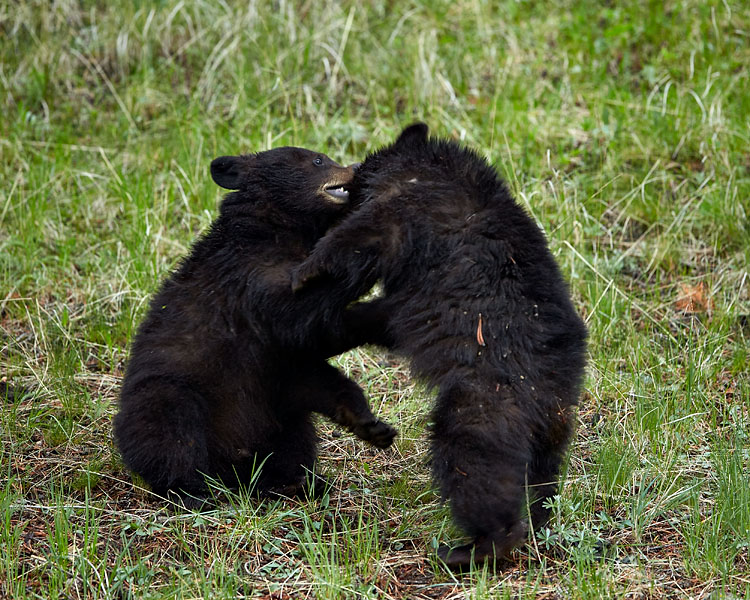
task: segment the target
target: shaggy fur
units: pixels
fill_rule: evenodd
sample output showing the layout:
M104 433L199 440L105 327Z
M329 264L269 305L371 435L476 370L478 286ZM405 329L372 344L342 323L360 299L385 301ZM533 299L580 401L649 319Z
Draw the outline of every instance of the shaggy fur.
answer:
M537 528L549 517L542 503L556 492L560 466L570 437L585 364L585 326L573 308L566 284L539 228L513 199L495 171L475 153L452 142L427 138L427 126L419 124L406 128L394 144L370 155L356 172L350 190L353 198L364 203L319 242L311 256L293 273L294 284L300 299L338 282L337 292L327 300L337 305L357 297L382 278L384 297L370 304L388 316L387 327L377 340L410 358L413 373L439 392L432 412L431 457L433 477L443 497L449 501L456 523L473 538L473 543L450 550L443 546L439 555L451 566L464 566L474 560L503 557L525 539L527 528L522 516L528 493L531 504L530 517Z
M188 506L200 505L208 490L203 475L219 479L229 486L248 485L263 462L255 487L258 492L292 493L300 488L316 457L316 437L310 411L320 412L376 446L388 447L396 431L373 416L359 387L326 362L326 358L369 341L371 328L380 328L381 316L366 306L345 311L347 300L330 299L324 287L303 298L292 295L289 272L309 254L316 240L349 209L348 193L341 188L353 176L351 167L341 167L323 154L297 148L279 148L254 155L219 157L211 165L212 178L224 188L237 190L222 201L219 217L156 294L134 340L114 423L115 439L126 465L141 476L160 496L174 490Z

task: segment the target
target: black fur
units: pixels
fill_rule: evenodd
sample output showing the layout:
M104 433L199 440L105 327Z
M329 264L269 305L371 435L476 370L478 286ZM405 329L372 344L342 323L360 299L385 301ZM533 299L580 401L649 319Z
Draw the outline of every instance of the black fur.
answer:
M326 362L326 358L368 341L371 327L380 327L380 316L362 305L346 311L346 301L329 300L327 290L297 298L290 290L290 269L308 255L316 240L348 210L348 201L340 187L351 180L352 167L342 167L324 155L299 148L279 148L253 155L219 157L211 163L212 178L224 188L240 190L227 195L210 230L194 244L191 252L156 294L134 340L114 423L115 438L126 465L145 479L156 493L177 492L185 503L194 507L207 492L205 474L232 486L249 484L255 469L264 462L255 490L293 492L302 484L316 457L316 437L309 412L320 412L378 447L389 446L396 431L373 416L359 387Z
M335 305L356 297L382 278L384 297L370 304L388 316L388 327L377 340L410 357L414 374L439 391L432 414L431 454L433 478L448 501L457 524L475 539L473 543L451 550L443 546L439 554L450 566L463 566L474 560L504 557L526 537L526 525L522 517L528 488L533 526L538 527L549 517L542 503L556 492L560 465L569 442L585 364L585 326L573 307L566 284L539 228L514 200L494 169L474 152L449 141L428 139L426 125L418 124L405 129L395 143L370 155L357 170L351 187L352 199L364 203L319 242L311 256L294 272L294 285L301 298L338 281L338 295L328 298Z

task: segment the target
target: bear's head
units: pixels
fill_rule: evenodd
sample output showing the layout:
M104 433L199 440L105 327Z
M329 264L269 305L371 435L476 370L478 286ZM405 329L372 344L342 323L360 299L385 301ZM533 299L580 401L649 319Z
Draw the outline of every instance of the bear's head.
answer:
M417 184L437 184L441 182L466 187L467 193L474 194L476 189L485 189L490 196L498 185L497 172L473 150L452 140L429 137L429 127L423 123L415 123L405 128L394 142L371 153L357 169L349 188L352 206L377 198L386 202L410 193Z
M355 175L349 188L353 204L357 205L374 197L385 199L398 195L402 186L411 184L424 176L424 170L431 168L431 147L428 135L429 131L428 126L423 123L415 123L405 128L393 143L369 154L361 165L357 167Z
M235 156L220 156L211 162L211 174L214 182L223 188L237 191L225 197L224 206L247 203L259 203L270 204L297 214L320 215L337 215L349 209L349 192L345 187L350 183L354 172L352 166L343 167L324 154L297 147L280 147L259 153Z

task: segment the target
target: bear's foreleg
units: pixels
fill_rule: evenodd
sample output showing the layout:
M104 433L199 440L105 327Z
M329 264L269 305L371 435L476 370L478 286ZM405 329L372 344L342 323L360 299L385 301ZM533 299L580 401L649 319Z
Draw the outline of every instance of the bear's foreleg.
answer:
M293 292L297 293L328 280L336 281L335 294L346 301L353 301L371 289L379 276L383 260L387 258L384 252L398 246L400 228L395 226L386 231L372 224L381 222L380 208L372 202L359 208L342 223L329 231L317 244L308 258L291 271L291 287Z
M379 448L386 448L390 446L397 432L393 427L374 416L362 391L358 385L329 364L322 362L304 366L304 373L298 372L294 383L289 390L289 394L293 396L293 401L296 406L325 415L336 423L348 429L361 439Z

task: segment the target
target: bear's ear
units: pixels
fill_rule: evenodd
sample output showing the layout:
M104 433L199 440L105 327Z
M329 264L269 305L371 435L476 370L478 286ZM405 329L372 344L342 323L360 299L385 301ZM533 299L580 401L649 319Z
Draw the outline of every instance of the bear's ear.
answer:
M418 122L406 127L401 133L395 143L398 144L409 142L426 142L428 137L429 129L427 125L420 122Z
M232 190L236 190L240 189L242 171L241 166L242 162L240 156L220 156L213 160L210 167L212 177L215 183L226 189Z

